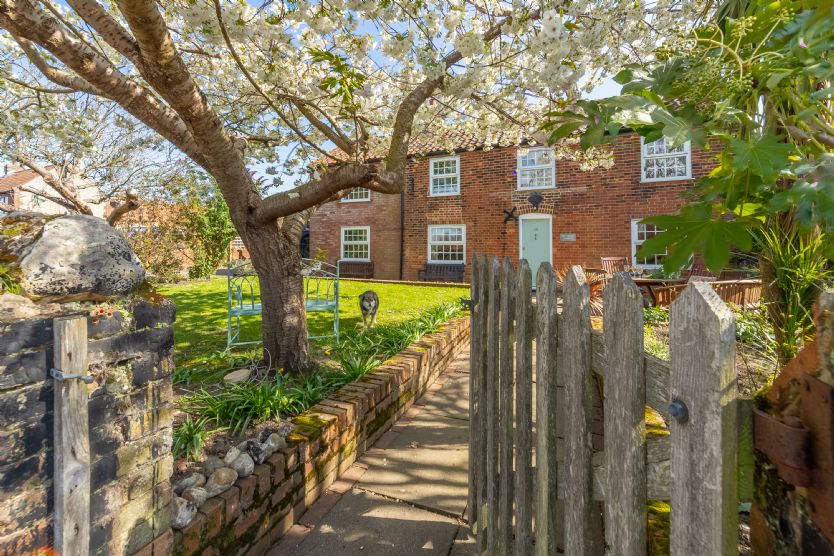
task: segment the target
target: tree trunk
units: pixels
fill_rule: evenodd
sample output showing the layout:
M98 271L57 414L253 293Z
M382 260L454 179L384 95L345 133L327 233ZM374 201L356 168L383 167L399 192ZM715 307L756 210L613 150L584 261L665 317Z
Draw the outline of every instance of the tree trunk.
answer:
M307 320L301 271L300 240L273 225L247 229L247 244L253 265L259 277L262 309L262 332L265 363L293 374L306 370L309 364Z

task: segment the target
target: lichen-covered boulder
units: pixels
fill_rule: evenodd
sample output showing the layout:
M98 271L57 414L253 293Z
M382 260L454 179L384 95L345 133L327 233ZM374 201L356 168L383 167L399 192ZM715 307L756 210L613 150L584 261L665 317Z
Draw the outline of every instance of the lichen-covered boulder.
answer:
M21 290L29 297L56 300L93 300L132 293L141 285L145 277L144 267L121 234L100 218L83 215L67 215L54 218L44 223L38 237L19 252L19 257L16 262L19 272Z

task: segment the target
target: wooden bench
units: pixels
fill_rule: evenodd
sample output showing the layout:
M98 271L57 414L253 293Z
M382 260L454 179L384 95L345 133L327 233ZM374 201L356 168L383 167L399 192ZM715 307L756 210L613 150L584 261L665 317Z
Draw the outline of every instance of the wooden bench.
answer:
M374 277L374 263L371 261L339 261L339 273L340 277L349 278L370 279Z
M453 282L462 283L464 274L464 264L448 264L426 263L422 268L418 270L418 280L423 281L446 282Z
M734 280L732 281L713 281L709 283L723 301L734 304L744 309L752 308L759 303L762 291L762 285L760 280ZM680 284L666 287L652 287L651 292L657 306L667 307L682 293L688 284Z

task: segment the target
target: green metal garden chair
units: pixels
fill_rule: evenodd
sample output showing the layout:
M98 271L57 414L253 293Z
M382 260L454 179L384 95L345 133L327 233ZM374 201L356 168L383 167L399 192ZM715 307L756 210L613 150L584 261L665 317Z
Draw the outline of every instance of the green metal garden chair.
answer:
M261 340L242 340L241 335L241 317L261 315L262 311L258 277L251 263L247 261L234 265L230 263L227 267L227 291L228 311L227 334L227 349L236 346L259 344ZM320 336L311 336L310 340L331 337L339 338L339 267L314 259L302 259L302 267L301 274L304 280L306 312L331 312L333 316L333 333Z

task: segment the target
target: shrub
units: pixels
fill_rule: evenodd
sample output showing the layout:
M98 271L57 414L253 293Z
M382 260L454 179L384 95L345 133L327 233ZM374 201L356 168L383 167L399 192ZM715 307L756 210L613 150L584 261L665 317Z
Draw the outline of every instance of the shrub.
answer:
M191 415L188 415L183 423L174 429L173 434L172 452L175 458L185 457L186 459L193 460L197 458L200 454L206 438L210 432L206 428L207 419L203 417L196 420L192 419Z
M644 309L644 324L654 326L663 325L668 325L669 321L669 312L667 309L659 307L648 307Z

